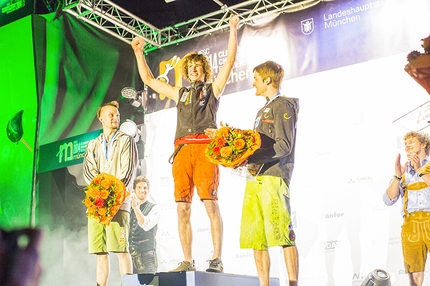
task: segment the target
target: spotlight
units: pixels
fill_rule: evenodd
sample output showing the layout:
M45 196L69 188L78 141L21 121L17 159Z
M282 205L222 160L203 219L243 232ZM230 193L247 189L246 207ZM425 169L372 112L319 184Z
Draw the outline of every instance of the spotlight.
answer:
M128 119L125 119L127 120L120 125L120 130L129 135L133 138L135 142L138 142L140 139L140 134L141 132L136 123Z
M135 107L140 107L142 104L143 103L139 101L141 98L141 91L137 92L134 88L130 87L126 87L121 90L121 94L124 100L129 104L130 104Z
M136 107L139 112L143 112L146 114L151 113L154 109L158 95L154 93L152 94L148 94L148 87L145 85L143 90L137 91L132 87L124 87L121 91L121 99L125 101L126 103Z
M362 283L361 286L391 286L390 276L389 275L386 271L380 269L376 269L369 273Z

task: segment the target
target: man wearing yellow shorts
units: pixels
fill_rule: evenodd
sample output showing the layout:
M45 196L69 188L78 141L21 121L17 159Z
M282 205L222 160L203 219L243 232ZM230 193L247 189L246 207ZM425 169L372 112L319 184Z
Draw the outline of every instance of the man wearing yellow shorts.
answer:
M137 146L132 137L119 130L120 119L119 106L118 101L112 101L102 105L97 111L97 117L102 125L103 133L88 143L83 164L83 177L89 186L91 182L98 174L106 173L114 176L123 182L131 194L138 160ZM110 271L110 263L109 252L116 253L119 263L119 269L121 277L126 274L132 274L132 262L128 247L129 222L131 203L131 198L129 195L124 201L108 226L91 217L88 218L88 232L89 254L97 254L96 265L96 281L98 286L107 286Z
M390 206L396 203L400 197L403 204L402 213L404 220L401 232L401 236L405 273L408 273L411 286L423 286L425 268L428 252L430 248L430 166L428 158L430 151L430 139L429 134L412 131L404 134L405 151L408 159L401 165L401 157L398 153L394 167L394 175L386 191L383 195L383 200L386 205Z
M290 195L289 186L294 166L294 157L296 137L296 126L299 108L298 99L281 96L280 85L284 75L283 67L272 61L268 61L254 68L254 80L253 85L256 89L256 95L266 97L267 102L263 108L258 111L255 122L255 129L261 136L261 147L252 155L248 159L248 167L256 175L247 181L243 203L240 242L240 248L250 248L254 250L254 257L258 275L261 286L270 286L270 260L268 248L274 246L282 246L290 286L298 285L298 253L295 243L295 236L292 226L290 214Z

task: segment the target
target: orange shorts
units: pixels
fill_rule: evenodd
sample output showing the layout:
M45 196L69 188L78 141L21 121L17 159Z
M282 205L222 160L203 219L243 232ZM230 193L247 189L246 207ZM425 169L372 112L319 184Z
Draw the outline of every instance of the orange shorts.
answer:
M176 155L173 161L172 171L173 175L175 188L174 193L176 203L177 202L192 202L194 191L195 186L201 201L207 199L214 200L218 200L219 170L219 166L208 161L205 156L205 151L208 144L185 144Z

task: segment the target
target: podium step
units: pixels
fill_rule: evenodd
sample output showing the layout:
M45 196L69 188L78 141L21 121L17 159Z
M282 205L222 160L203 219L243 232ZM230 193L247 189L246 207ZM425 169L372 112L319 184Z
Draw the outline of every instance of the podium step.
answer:
M123 277L122 286L143 286L141 285L150 286L245 286L259 286L259 281L257 276L240 275L236 274L218 273L203 272L197 271L188 271L186 272L163 272L152 274L140 274L124 275ZM279 278L271 278L271 286L279 286Z

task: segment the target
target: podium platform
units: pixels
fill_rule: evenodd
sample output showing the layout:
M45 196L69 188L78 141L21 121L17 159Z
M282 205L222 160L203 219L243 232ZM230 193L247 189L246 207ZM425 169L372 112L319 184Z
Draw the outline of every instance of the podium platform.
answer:
M163 272L152 274L141 274L123 275L122 286L140 286L144 285L149 286L245 286L259 286L259 281L257 276L240 275L223 273L216 273L193 271L189 271L185 272ZM279 278L270 278L271 286L279 286Z

